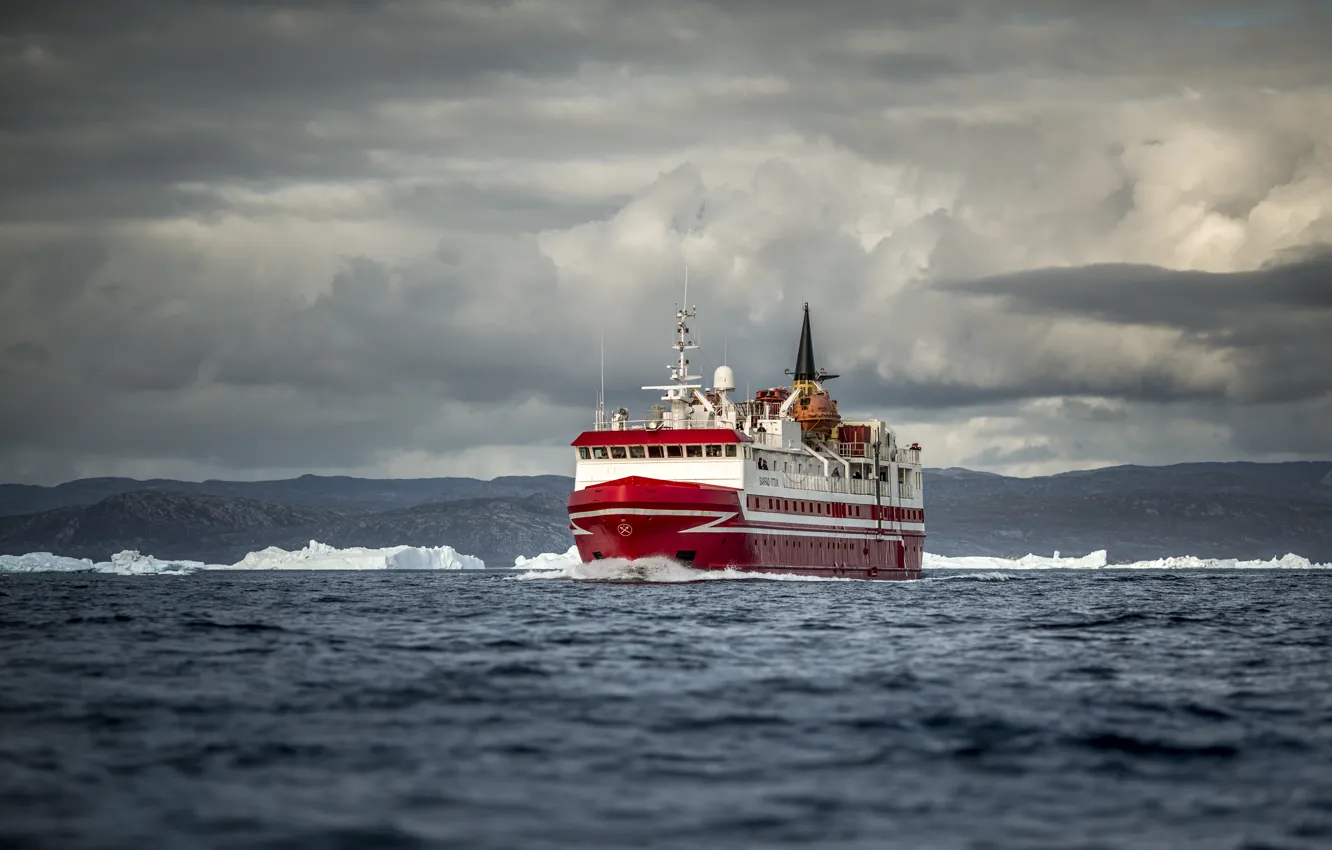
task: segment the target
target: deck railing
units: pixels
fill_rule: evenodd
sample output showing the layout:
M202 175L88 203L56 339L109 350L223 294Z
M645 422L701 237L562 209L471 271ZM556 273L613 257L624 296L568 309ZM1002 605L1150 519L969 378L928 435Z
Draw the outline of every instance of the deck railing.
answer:
M755 445L763 447L774 448L782 448L783 444L780 432L754 431L751 435Z
M784 473L783 478L785 486L794 489L800 489L818 492L863 495L875 495L875 482L871 479L849 479L838 476L830 477L819 474L799 473ZM887 482L883 482L882 493L888 494Z
M874 458L874 444L867 442L854 442L848 441L833 444L835 449L841 456L849 458ZM880 450L880 459L884 461L895 460L900 463L907 464L920 464L920 450L898 448L895 457L885 448Z
M682 422L646 419L628 420L617 420L613 418L594 424L594 431L635 430L660 431L730 428L734 426L712 415L702 420L686 420ZM873 443L847 442L834 446L841 456L852 458L873 458ZM754 431L751 435L756 446L771 448L784 448L780 431ZM917 465L921 463L921 453L919 449L899 448L895 458L898 463ZM884 449L879 456L883 462L894 458Z
M659 430L686 430L728 428L732 426L711 417L705 420L686 420L682 422L644 419L616 421L612 419L598 423L594 423L593 431L644 430L652 431Z

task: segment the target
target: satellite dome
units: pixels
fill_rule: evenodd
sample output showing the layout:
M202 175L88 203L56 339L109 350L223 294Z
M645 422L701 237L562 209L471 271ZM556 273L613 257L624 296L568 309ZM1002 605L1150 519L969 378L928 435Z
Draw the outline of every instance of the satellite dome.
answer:
M735 390L735 381L733 370L728 365L723 365L716 368L713 381L713 389L717 391L727 392Z

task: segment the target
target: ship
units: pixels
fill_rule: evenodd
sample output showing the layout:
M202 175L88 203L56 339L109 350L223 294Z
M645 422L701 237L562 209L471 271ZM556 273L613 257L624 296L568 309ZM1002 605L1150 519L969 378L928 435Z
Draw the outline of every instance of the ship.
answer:
M641 388L664 393L641 420L632 420L623 406L607 415L603 382L592 427L572 441L576 462L575 487L568 500L569 525L582 561L665 557L697 570L885 580L919 579L922 569L925 521L920 443L901 444L894 429L881 419L843 419L825 384L837 376L816 367L809 308L806 301L794 370L787 369L791 384L760 389L750 397L736 398L736 376L727 364L716 368L710 388L690 372L689 351L698 348L689 329L698 308L677 305L669 384Z

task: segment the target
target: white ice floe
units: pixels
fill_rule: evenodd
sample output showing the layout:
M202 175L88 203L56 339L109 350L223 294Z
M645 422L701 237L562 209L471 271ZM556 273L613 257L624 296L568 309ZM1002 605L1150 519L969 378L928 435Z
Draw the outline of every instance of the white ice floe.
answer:
M162 560L130 550L114 554L109 562L94 562L88 559L77 559L40 552L16 556L0 555L0 573L17 572L94 572L124 575L172 574L181 575L212 567L196 561L179 560L175 561Z
M102 562L58 556L47 553L32 553L18 556L0 555L0 573L31 572L92 572L123 575L180 575L206 570L443 570L485 569L484 561L476 557L459 553L451 547L417 547L401 546L375 549L358 547L342 549L312 541L305 548L291 552L275 547L248 554L240 562L230 565L218 565L186 560L163 560L134 551L125 551L113 555L110 561Z
M520 556L516 557L513 569L534 570L551 570L562 569L580 563L581 559L576 545L570 547L564 554L550 553L544 553L531 557Z
M1029 554L1020 558L1007 558L987 556L950 557L925 553L923 559L923 566L927 569L963 569L978 570L1001 569L1048 569L1055 568L1078 569L1099 569L1107 566L1107 550L1098 550L1080 557L1061 557L1057 551L1052 558Z
M1051 558L1029 554L1020 558L1008 558L981 556L953 557L925 554L923 566L927 569L1010 570L1085 569L1332 569L1332 564L1311 563L1307 558L1292 554L1268 560L1217 559L1182 556L1120 564L1108 564L1106 550L1098 550L1080 557L1061 557L1058 551Z
M530 558L518 557L513 568L527 571L515 578L526 580L563 578L588 581L659 582L663 583L720 580L851 581L858 579L835 577L815 577L731 570L700 570L687 567L667 558L646 558L637 560L611 559L582 563L575 547L563 554L545 553ZM1187 556L1124 564L1109 564L1106 550L1098 550L1079 557L1061 557L1057 551L1052 558L1030 554L1019 558L1009 558L982 556L954 557L925 554L923 566L928 570L956 570L989 571L983 575L969 577L1002 581L1007 576L993 571L1071 569L1078 570L1109 569L1332 569L1332 564L1316 564L1303 557L1291 554L1269 560L1205 559Z
M482 559L459 553L450 546L430 547L346 548L342 549L312 541L302 550L288 551L275 547L248 554L240 562L222 569L251 570L440 570L485 569Z
M475 570L486 567L481 559L460 553L448 546L433 547L339 548L313 541L301 550L289 551L274 547L251 553L233 565L208 564L190 560L165 560L127 550L102 563L39 552L22 555L0 555L0 573L41 572L92 572L123 575L182 575L204 570ZM583 564L575 546L565 552L515 558L514 570L523 571L516 579L546 579L563 578L598 581L680 582L717 580L850 581L854 579L832 577L820 578L756 572L696 570L666 558L610 559ZM1077 557L1027 555L1019 558L981 556L953 557L924 554L925 569L986 571L1072 569L1332 569L1332 564L1317 564L1293 553L1269 560L1213 559L1184 556L1125 564L1108 564L1105 549Z

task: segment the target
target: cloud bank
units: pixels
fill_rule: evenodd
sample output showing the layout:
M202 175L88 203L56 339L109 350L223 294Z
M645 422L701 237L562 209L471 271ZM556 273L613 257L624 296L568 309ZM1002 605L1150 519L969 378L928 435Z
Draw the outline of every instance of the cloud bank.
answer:
M728 356L743 387L776 385L793 359L801 301L811 302L821 363L844 375L834 386L845 411L885 417L926 446L929 462L1024 474L1123 462L1328 457L1332 448L1332 114L1332 5L1324 2L1119 4L852 2L655 4L591 0L455 3L139 2L10 4L0 44L0 392L0 479L45 482L98 474L261 477L317 471L399 476L569 471L568 440L590 420L603 338L610 400L639 411L655 400L637 387L663 378L671 319L687 263L705 370Z

